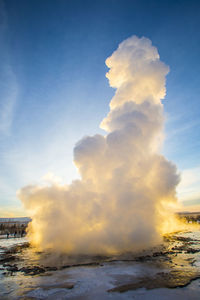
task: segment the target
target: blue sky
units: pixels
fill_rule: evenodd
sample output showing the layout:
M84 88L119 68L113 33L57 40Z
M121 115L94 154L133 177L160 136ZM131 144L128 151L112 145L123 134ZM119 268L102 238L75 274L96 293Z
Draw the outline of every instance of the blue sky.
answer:
M148 37L158 49L162 61L171 67L167 80L167 94L164 102L166 115L165 142L163 149L165 156L174 162L182 173L183 181L178 190L180 199L184 202L187 210L193 205L200 205L200 106L199 93L200 65L199 61L200 45L200 1L172 1L96 0L47 0L32 0L26 1L9 0L0 2L0 53L1 57L0 66L0 202L0 215L23 215L24 213L15 192L24 185L38 183L44 175L53 173L68 183L78 175L73 163L73 146L83 136L103 132L98 126L109 109L108 104L114 93L105 76L107 69L104 61L116 48L121 41L133 35Z

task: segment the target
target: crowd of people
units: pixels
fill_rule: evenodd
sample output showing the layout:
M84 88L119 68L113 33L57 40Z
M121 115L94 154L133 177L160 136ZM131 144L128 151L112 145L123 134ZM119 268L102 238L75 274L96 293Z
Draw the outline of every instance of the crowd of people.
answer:
M7 235L7 239L11 237L17 238L18 237L24 237L26 235L26 231L23 229L21 230L13 232L15 233L10 233L8 230L6 234Z
M15 224L13 224L9 222L5 222L0 224L0 234L1 238L5 238L6 237L7 239L12 238L16 238L23 237L27 234L26 233L27 224L13 223Z

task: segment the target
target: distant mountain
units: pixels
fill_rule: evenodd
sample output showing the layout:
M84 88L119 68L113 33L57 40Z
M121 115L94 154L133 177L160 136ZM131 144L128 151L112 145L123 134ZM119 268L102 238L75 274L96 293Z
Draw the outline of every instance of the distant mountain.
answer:
M176 214L181 215L200 215L200 212L191 212L185 211L183 212L179 212Z
M27 223L31 221L31 218L27 217L18 217L16 218L0 218L0 223L15 222L23 223Z

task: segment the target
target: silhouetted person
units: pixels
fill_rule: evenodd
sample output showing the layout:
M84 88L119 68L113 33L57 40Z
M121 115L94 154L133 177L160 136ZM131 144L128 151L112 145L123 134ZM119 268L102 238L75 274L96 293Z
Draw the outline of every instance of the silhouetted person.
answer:
M16 230L14 233L14 237L16 238L17 232Z
M25 234L25 230L23 228L21 231L21 236L22 238Z
M9 232L7 232L7 240L9 237Z

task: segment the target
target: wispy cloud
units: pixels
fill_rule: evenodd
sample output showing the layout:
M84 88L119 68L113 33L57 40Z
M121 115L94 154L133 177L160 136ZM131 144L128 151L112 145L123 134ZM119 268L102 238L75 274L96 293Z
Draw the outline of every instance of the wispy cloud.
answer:
M186 125L181 125L180 127L180 125L174 129L169 132L167 132L166 137L166 139L167 141L183 133L185 133L185 132L190 130L197 126L199 126L200 122L200 120L189 121Z
M0 67L0 135L9 135L12 123L19 89L14 71L12 65L10 61L10 49L7 36L8 32L7 17L5 8L3 2L0 2L0 21L1 19L0 28L0 56L1 60Z

